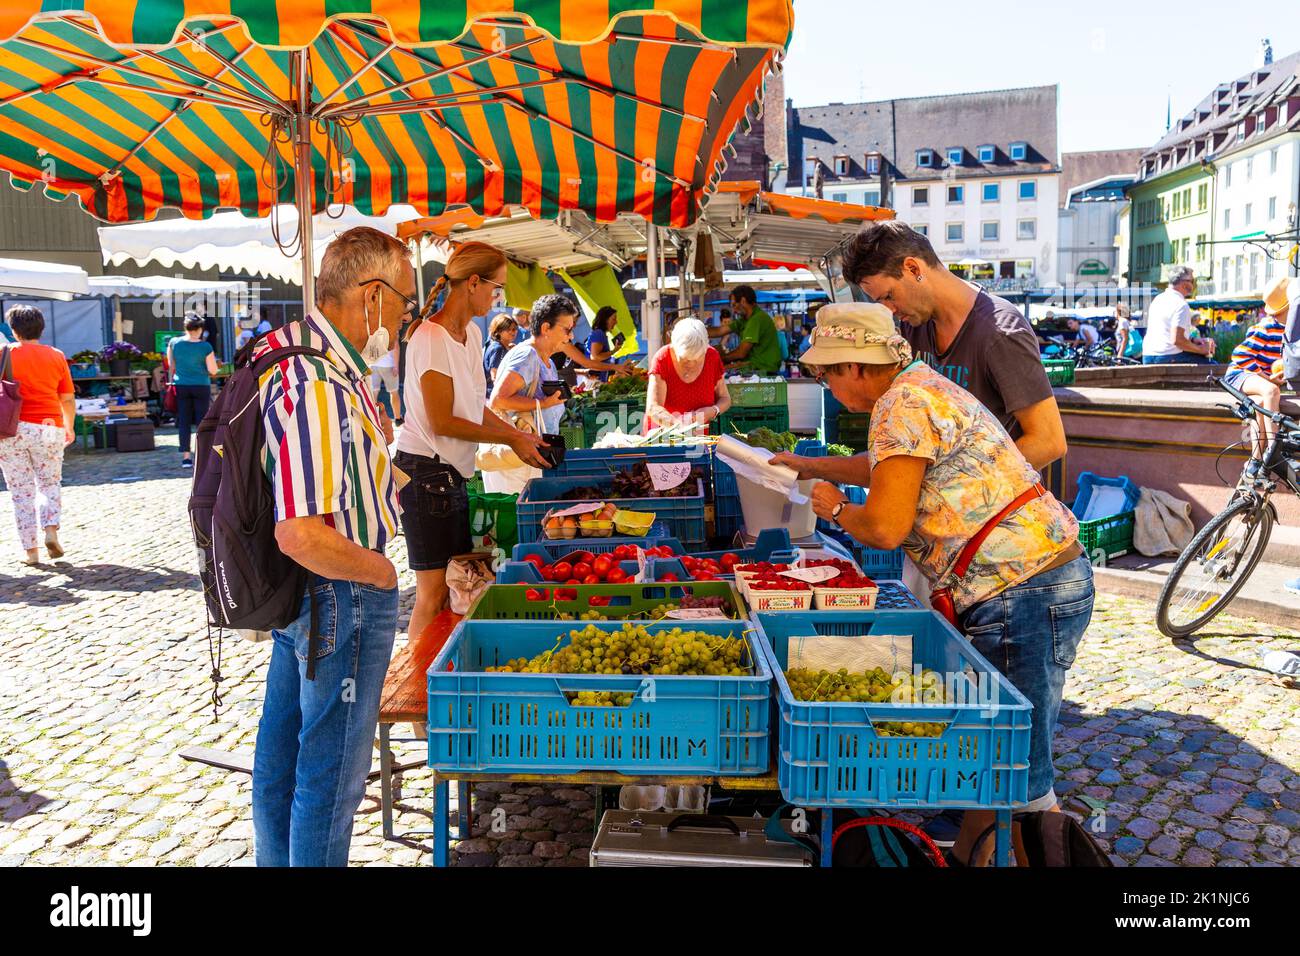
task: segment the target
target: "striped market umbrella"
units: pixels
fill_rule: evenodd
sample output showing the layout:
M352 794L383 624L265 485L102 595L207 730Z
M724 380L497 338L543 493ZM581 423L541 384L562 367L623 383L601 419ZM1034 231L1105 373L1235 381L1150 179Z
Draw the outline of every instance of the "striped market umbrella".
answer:
M298 205L294 236L276 236L284 250L311 249L311 213L350 204L365 215L382 215L392 203L405 203L428 215L462 203L483 216L520 204L542 219L573 208L604 222L630 211L659 226L690 224L725 167L723 148L761 95L763 78L782 55L793 27L790 0L644 0L637 4L543 0L210 0L11 0L0 9L0 166L21 189L40 182L53 198L75 197L88 213L111 224L151 219L165 206L198 220L226 208L265 217L281 202ZM304 303L313 301L309 259L304 256Z

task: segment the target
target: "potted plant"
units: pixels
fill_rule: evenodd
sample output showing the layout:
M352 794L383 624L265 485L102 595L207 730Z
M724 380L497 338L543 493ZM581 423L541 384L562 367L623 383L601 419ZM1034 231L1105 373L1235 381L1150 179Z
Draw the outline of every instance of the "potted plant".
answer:
M163 360L163 356L157 352L146 352L138 359L132 361L131 366L133 370L138 370L151 372L161 364Z
M129 375L132 361L137 360L142 356L141 350L134 345L126 342L114 342L105 347L100 354L102 360L109 364L109 375L124 376Z
M94 350L84 350L75 354L70 361L70 367L72 378L84 378L96 376L99 371L100 353Z

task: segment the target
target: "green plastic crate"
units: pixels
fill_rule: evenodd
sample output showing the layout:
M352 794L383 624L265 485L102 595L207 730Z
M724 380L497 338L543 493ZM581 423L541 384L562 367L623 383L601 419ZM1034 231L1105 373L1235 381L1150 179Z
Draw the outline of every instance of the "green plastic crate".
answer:
M716 429L711 422L710 434L719 434L734 435L738 432L746 433L761 427L766 427L776 432L784 432L789 430L789 406L783 405L779 407L749 408L750 407L731 408L716 420Z
M1079 542L1089 560L1096 562L1103 551L1106 559L1122 556L1132 550L1135 519L1135 511L1130 510L1113 516L1089 520L1079 520Z
M785 380L746 383L738 382L728 382L727 387L733 408L767 408L777 406L788 407L788 387Z
M1047 373L1049 384L1055 387L1060 386L1067 386L1073 384L1075 375L1076 363L1073 359L1043 359L1043 364Z
M618 429L630 434L640 433L645 410L645 398L632 401L623 400L604 402L595 401L584 405L582 411L583 447L593 447L603 431Z
M732 618L742 620L748 617L748 609L739 593L730 581L686 582L632 583L565 586L550 583L527 586L515 584L494 584L488 586L466 615L468 620L554 620L561 612L575 616L594 610L609 620L643 620L661 604L678 602L685 594L700 597L723 597L728 603L726 611ZM592 608L588 600L593 595L611 598L609 605ZM558 600L553 596L556 590L578 593L576 600ZM531 601L526 597L529 590L541 592L544 596L542 600ZM682 621L682 627L689 627L694 622Z
M856 452L867 451L870 420L870 414L841 411L837 417L837 439L835 443L845 445L852 448Z
M561 427L559 432L565 441L566 451L570 451L582 449L586 447L586 441L583 427L580 423L575 425L569 425Z

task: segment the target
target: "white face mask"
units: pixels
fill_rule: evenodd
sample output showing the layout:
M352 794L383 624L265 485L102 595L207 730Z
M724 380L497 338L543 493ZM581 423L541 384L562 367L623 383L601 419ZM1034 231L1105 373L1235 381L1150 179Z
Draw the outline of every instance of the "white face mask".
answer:
M390 351L390 338L388 330L382 323L382 298L383 290L381 286L380 290L378 311L379 315L378 327L371 333L369 319L368 300L364 307L366 326L368 334L367 340L361 351L362 358L368 363L372 364L380 359Z

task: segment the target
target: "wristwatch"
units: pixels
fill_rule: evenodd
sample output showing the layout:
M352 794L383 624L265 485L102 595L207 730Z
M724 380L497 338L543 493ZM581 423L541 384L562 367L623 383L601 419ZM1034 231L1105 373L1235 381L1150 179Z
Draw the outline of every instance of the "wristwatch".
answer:
M839 517L842 511L849 502L845 500L837 503L831 511L831 520L838 524L839 524Z

